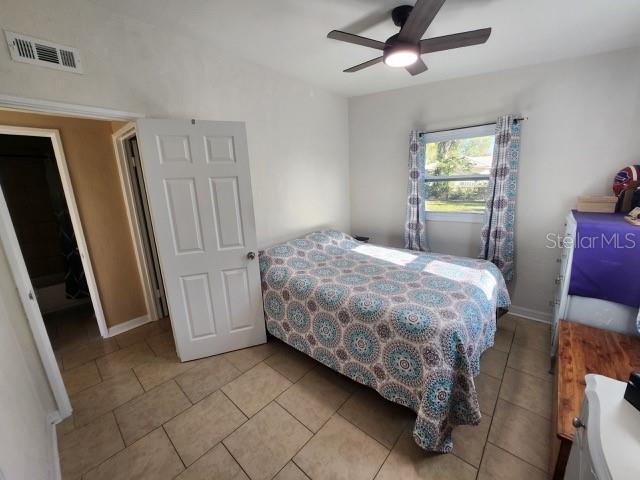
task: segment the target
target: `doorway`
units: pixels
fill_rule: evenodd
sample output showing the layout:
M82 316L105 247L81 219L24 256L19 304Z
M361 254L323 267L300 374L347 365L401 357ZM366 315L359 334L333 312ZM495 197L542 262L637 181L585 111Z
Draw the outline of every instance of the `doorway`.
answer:
M81 352L102 357L111 354L150 332L164 331L157 349L166 351L167 356L185 361L262 343L266 340L256 254L257 243L253 212L246 134L243 123L144 119L125 125L121 122L142 116L88 107L48 103L45 112L37 101L21 99L20 106L44 116L35 128L25 111L0 110L5 125L23 125L19 127L0 127L0 134L21 135L50 138L73 225L95 315L103 339L100 351ZM71 414L71 405L61 374L69 362L54 355L8 208L0 191L0 237L39 353L57 403L60 419ZM62 132L82 216L81 223L62 146ZM173 315L156 324L146 325L166 313L168 305ZM95 122L90 135L77 121ZM91 248L91 262L82 231L84 225ZM100 300L92 268L93 262L100 285ZM126 338L108 338L133 330ZM156 301L147 293L159 290ZM113 155L114 146L116 162L105 157ZM103 141L108 136L112 149Z
M54 354L53 345L60 346L85 338L107 336L108 332L89 255L59 132L52 129L0 125L0 239L11 268L18 292L57 405L59 419L70 415L71 406L58 363L59 355Z
M156 318L167 317L169 313L158 255L155 237L149 207L141 160L138 147L137 139L135 133L131 136L127 136L121 140L125 154L127 171L132 195L130 207L137 221L137 229L141 245L141 250L145 272L149 282L148 286L151 290L150 297L153 303Z
M32 286L30 294L34 296L41 312L48 335L54 350L62 350L80 342L97 338L101 335L91 298L85 270L64 190L51 138L41 136L0 134L0 184L22 255Z

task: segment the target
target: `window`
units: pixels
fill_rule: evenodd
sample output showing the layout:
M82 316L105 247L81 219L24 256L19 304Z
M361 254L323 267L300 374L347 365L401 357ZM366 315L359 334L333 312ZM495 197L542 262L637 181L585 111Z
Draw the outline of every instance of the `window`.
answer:
M481 222L485 206L485 201L493 155L495 124L486 125L424 134L427 197L425 206L428 220L444 220Z

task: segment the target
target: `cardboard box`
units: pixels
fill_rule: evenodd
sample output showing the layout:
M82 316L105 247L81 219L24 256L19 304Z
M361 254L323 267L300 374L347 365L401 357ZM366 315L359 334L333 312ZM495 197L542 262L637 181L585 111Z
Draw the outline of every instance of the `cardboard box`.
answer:
M592 195L578 197L577 206L577 210L581 212L614 213L618 198L615 196Z

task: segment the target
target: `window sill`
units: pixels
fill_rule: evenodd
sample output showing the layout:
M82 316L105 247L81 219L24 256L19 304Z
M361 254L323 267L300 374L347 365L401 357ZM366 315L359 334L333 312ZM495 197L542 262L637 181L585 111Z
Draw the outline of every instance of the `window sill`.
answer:
M470 223L475 223L479 224L483 223L484 217L484 213L477 213L455 212L431 212L427 211L426 214L426 221L443 221L447 222Z

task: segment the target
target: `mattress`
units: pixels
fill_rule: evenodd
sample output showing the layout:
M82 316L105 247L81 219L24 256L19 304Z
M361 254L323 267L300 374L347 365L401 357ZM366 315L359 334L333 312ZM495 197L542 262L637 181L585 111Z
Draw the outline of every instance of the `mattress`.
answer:
M449 453L453 447L451 432L455 425L479 425L481 416L474 379L480 372L480 354L493 345L496 328L496 308L509 308L510 298L503 278L496 266L487 261L439 254L387 248L359 242L339 231L325 230L270 247L261 252L259 256L266 326L269 333L334 370L375 390L386 399L408 407L417 414L413 435L417 444L425 450Z

